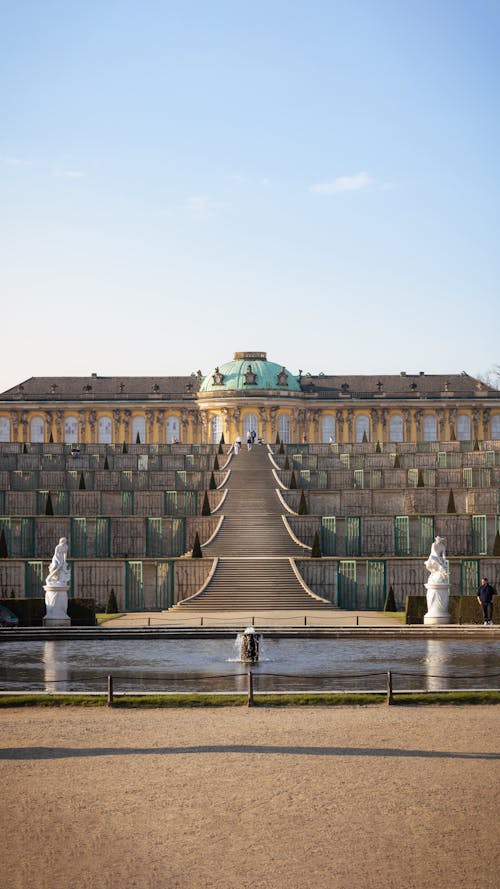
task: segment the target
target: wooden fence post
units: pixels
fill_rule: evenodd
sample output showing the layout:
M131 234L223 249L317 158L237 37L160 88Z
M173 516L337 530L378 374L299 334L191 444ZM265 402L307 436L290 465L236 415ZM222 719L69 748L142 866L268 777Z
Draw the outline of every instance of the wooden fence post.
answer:
M114 697L113 683L113 679L112 675L108 675L107 680L107 701L108 707L113 707Z
M386 701L387 705L391 705L394 703L393 698L392 679L392 675L391 671L387 671L387 697Z
M253 706L253 675L251 670L249 670L247 675L248 685L248 708Z

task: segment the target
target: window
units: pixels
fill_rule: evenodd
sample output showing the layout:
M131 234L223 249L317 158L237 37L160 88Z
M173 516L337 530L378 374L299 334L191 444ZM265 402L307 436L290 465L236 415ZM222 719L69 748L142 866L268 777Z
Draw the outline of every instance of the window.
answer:
M496 440L500 439L500 414L494 414L491 419L491 439Z
M32 418L30 425L30 442L44 442L44 421L42 417L37 416Z
M112 422L110 417L100 417L98 423L98 442L105 444L112 442Z
M396 415L391 415L389 425L389 440L392 442L403 442L403 417L399 414L394 414Z
M211 420L211 443L219 443L222 435L222 419L220 415L214 415Z
M471 424L470 417L465 414L459 414L457 417L457 439L460 441L467 441L471 439Z
M258 419L256 415L252 413L245 415L243 423L243 440L245 441L249 434L254 430L257 434L258 428Z
M179 427L179 420L177 416L168 416L166 423L166 442L169 444L173 442L177 442L180 440Z
M431 414L427 414L424 416L423 435L423 441L437 441L437 417Z
M288 443L290 442L290 421L288 415L284 414L280 414L278 420L278 434L281 442Z
M0 417L0 442L10 442L10 420L6 417Z
M333 415L329 414L322 417L322 442L325 443L331 442L335 442L336 438L335 431L335 419Z
M360 415L356 418L355 429L355 438L356 442L362 442L364 439L370 441L370 423L368 415Z
M134 416L132 423L132 443L137 443L144 444L146 441L146 429L145 418L142 416Z
M78 428L77 419L74 417L67 417L64 422L64 439L65 443L76 443L78 440Z

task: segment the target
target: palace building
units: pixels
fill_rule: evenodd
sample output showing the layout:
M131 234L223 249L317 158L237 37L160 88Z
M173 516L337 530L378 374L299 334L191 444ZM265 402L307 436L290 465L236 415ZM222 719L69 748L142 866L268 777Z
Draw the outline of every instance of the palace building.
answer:
M232 360L217 366L205 376L199 371L188 376L154 377L107 377L94 373L87 377L33 377L0 394L0 442L25 443L140 444L203 443L231 442L253 430L264 441L325 443L467 441L500 439L500 391L464 372L457 374L418 374L368 375L292 374L285 366L268 360L265 352L236 352Z

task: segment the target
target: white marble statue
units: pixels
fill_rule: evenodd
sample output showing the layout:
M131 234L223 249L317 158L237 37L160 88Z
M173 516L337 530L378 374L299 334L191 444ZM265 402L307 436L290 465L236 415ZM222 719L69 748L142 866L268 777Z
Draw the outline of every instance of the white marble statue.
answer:
M46 578L44 587L45 595L46 614L44 620L44 626L57 626L70 624L70 619L67 614L68 602L68 592L70 581L70 570L67 564L68 543L66 537L61 537L56 547L49 568L49 572Z
M448 609L449 599L449 578L446 561L446 538L436 536L431 548L430 554L424 565L429 573L428 581L425 585L427 592L426 597L428 610L424 617L424 624L436 625L450 623L450 617Z
M46 578L46 584L59 584L64 585L69 584L70 572L67 562L68 545L66 537L61 537L56 547L49 568L49 572Z
M446 539L437 535L431 547L431 552L425 564L426 569L430 572L429 583L443 583L448 582L448 573L446 561Z

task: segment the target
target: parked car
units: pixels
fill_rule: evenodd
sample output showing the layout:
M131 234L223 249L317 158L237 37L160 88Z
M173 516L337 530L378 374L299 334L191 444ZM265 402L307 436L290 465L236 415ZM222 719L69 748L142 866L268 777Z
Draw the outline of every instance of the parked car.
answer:
M18 618L11 610L4 606L0 604L0 626L13 628L18 626L19 622Z

